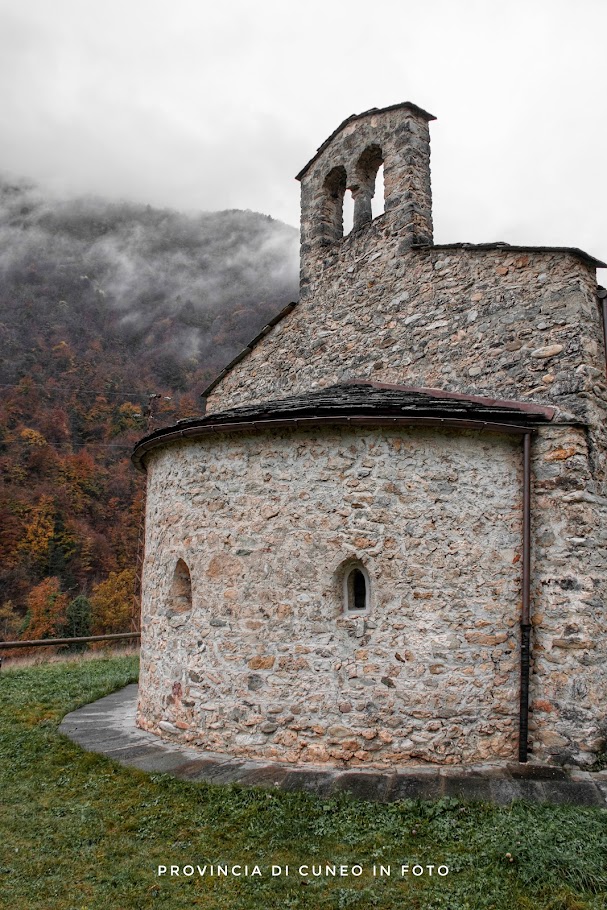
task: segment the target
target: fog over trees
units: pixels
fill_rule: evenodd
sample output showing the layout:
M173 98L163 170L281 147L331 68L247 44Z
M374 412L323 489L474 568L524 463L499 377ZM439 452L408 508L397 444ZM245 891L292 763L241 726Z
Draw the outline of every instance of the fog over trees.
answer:
M134 572L143 483L128 461L133 442L147 431L149 395L155 393L153 428L200 412L199 392L275 313L297 296L298 241L295 229L258 213L238 210L190 215L125 202L111 203L95 197L64 201L48 199L34 185L0 179L0 421L0 638L36 637L36 617L46 616L40 630L46 636L65 630L70 603L78 597L90 598L93 631L116 630L108 609L114 588L125 591ZM87 611L78 601L79 616Z

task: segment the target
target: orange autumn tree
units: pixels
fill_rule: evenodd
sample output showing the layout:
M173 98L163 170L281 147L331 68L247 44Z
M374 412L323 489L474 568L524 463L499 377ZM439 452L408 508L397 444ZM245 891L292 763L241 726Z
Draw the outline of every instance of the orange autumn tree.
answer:
M12 601L8 600L0 605L0 641L9 641L16 640L23 621L22 617L18 614Z
M25 532L18 548L23 554L29 566L36 571L39 577L48 573L49 555L50 545L54 534L55 516L55 511L53 499L50 495L42 495L37 503L31 508L29 520L25 527Z
M61 592L59 579L55 577L47 577L30 591L27 598L27 603L29 622L22 636L23 640L34 640L61 637L66 623L67 614L68 596Z
M131 619L133 611L134 573L133 569L126 569L121 572L110 572L108 578L94 587L91 598L93 634L108 634L126 632L130 631Z

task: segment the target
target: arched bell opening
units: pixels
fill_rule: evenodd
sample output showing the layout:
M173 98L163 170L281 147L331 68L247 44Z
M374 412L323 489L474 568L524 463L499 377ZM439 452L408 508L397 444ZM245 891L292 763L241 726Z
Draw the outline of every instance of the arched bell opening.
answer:
M327 175L324 182L320 216L322 224L323 239L329 243L341 239L344 234L344 197L347 181L345 167L336 165Z
M384 194L383 179L383 151L378 145L370 145L361 155L355 168L354 182L350 188L355 201L354 218L354 229L360 229L372 221L374 217L383 212L383 198ZM378 174L382 168L381 178L378 182ZM377 202L373 202L377 195Z

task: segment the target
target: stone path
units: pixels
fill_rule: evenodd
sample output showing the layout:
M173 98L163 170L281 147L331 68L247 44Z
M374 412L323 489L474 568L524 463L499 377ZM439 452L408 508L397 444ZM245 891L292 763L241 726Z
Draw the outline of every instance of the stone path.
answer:
M289 790L305 790L324 797L344 792L361 799L387 801L410 798L433 799L446 796L508 804L517 799L530 801L602 807L607 809L607 771L594 773L526 764L451 766L432 768L426 766L402 767L390 771L352 770L235 759L223 754L205 752L163 739L135 727L137 686L132 684L119 691L66 715L59 730L88 751L104 754L124 765L155 773L167 773L183 780L225 784L231 783Z

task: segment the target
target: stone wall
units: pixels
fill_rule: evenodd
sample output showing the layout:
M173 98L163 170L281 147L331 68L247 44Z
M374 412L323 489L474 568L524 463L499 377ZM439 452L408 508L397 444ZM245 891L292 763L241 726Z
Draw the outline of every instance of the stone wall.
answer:
M208 399L208 412L261 401L349 379L358 378L555 405L563 412L587 420L594 406L603 410L607 396L601 320L594 267L568 253L465 249L400 250L400 238L392 233L385 214L357 233L334 245L317 264L317 274L307 296L215 388Z
M607 751L607 565L605 546L607 539L607 499L593 491L592 459L589 455L589 435L582 427L543 427L533 441L532 554L532 641L533 665L530 727L536 757L567 764L591 764L598 754Z
M477 431L389 430L365 431L334 428L314 432L266 433L171 445L150 454L144 604L140 723L148 729L172 733L212 750L280 760L361 764L515 759L517 742L521 527L521 440ZM542 617L542 661L548 661L540 687L534 681L532 725L540 754L567 746L584 725L599 735L592 709L577 722L561 717L559 679L586 652L590 644L554 644L554 638L597 641L597 626L571 602L578 623L574 634L562 609L558 619ZM372 607L368 615L344 615L342 584L343 565L358 557L370 575ZM193 599L191 612L171 608L170 585L180 558L190 567ZM596 690L597 666L577 667L576 692L591 702ZM557 588L558 597L571 597L567 584ZM587 592L577 588L572 598L584 601Z

